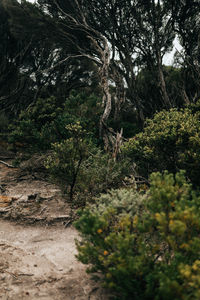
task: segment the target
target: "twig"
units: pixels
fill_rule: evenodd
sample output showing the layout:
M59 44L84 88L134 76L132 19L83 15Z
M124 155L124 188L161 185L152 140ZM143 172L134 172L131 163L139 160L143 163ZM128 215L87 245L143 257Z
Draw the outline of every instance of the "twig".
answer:
M3 270L3 272L7 273L12 276L16 279L17 277L18 276L13 273L6 270Z
M47 206L46 206L44 207L43 207L39 213L40 216L47 208Z
M18 274L16 275L18 276L34 276L34 274L22 273Z
M5 165L10 168L15 168L15 167L1 160L0 159L0 163Z

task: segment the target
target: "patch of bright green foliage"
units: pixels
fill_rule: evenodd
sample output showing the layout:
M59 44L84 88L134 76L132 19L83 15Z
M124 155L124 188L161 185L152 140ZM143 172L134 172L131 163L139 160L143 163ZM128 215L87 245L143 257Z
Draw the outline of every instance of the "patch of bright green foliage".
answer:
M182 169L186 170L186 174L191 181L196 186L200 184L200 124L199 113L193 113L191 109L187 108L179 111L175 108L168 111L162 111L156 114L153 119L146 120L146 125L143 131L132 138L122 146L122 150L125 157L127 156L137 164L137 169L139 174L148 177L153 172L167 170L175 174L178 171Z

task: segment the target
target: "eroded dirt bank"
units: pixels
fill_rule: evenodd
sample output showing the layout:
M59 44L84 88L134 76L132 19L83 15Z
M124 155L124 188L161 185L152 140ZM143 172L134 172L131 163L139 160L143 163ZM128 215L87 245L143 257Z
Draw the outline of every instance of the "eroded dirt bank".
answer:
M87 299L96 300L104 300L108 299L103 289L93 282L85 272L85 266L78 262L75 257L76 251L74 239L78 238L78 234L71 224L73 217L73 213L68 205L64 200L58 187L49 183L44 177L40 180L40 176L36 173L15 168L10 168L0 162L0 274L0 299L7 300L34 300L38 299L55 300L83 300Z

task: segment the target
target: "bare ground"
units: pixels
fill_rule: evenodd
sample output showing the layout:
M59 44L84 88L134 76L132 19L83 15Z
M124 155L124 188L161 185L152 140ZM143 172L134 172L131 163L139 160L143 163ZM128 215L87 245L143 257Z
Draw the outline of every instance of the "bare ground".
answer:
M65 201L58 187L50 183L35 172L31 172L25 169L10 168L0 162L0 269L0 299L7 300L34 300L38 299L55 300L107 300L108 296L102 288L97 283L93 282L85 272L86 267L76 260L76 249L74 239L79 238L78 234L71 224L73 217L73 212Z

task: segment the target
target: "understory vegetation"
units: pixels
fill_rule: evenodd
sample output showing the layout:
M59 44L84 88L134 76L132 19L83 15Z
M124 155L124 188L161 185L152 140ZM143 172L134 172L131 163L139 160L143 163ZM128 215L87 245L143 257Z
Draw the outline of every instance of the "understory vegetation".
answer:
M43 166L49 179L60 186L69 204L78 210L75 225L82 238L76 242L78 251L77 258L88 267L88 272L113 294L113 299L126 300L200 300L200 294L200 43L200 10L198 0L168 1L142 1L86 0L82 1L38 0L33 4L28 1L2 0L0 6L0 144L16 153L15 165L34 155L45 157ZM166 65L170 52L171 64ZM174 49L174 44L179 45L180 50Z
M166 171L163 175L156 173L152 174L150 178L151 186L147 193L137 191L133 189L122 189L112 190L108 193L96 199L95 204L89 206L80 213L80 218L76 223L76 228L82 233L82 241L77 241L78 253L78 259L89 266L88 271L103 274L104 286L108 287L114 291L117 299L197 299L200 295L200 274L199 270L200 262L199 258L200 244L200 198L191 190L191 185L187 183L183 172L177 173L175 177Z

